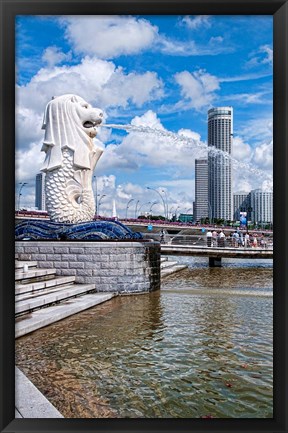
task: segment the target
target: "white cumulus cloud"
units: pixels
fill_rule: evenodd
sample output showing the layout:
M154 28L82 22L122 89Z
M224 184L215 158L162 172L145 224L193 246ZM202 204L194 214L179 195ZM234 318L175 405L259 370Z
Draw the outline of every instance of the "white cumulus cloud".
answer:
M258 67L262 65L268 65L272 66L273 62L273 49L268 45L261 45L258 50L250 53L250 59L246 64L246 68L251 68Z
M253 155L253 151L249 144L244 142L244 141L241 137L237 136L233 137L232 155L237 161L244 161L248 162L252 160L251 159Z
M158 28L142 18L138 18L131 16L110 16L79 16L75 17L71 16L60 20L66 28L65 33L68 40L76 52L89 56L94 55L103 59L110 59L118 57L122 55L129 55L138 53L150 47L158 33Z
M99 171L117 169L121 168L122 170L129 171L139 170L144 167L149 168L167 170L175 177L181 177L185 172L190 175L193 169L195 157L203 156L203 152L207 150L198 133L188 129L182 129L178 131L178 135L171 133L165 129L155 112L149 110L141 116L135 116L132 120L130 125L149 127L149 131L145 133L135 130L127 134L118 145L112 144L107 145L104 153L97 166Z
M40 141L43 136L42 126L43 118L43 114L37 113L33 110L27 107L17 106L15 114L16 116L16 141L26 147L35 142Z
M70 50L70 52L66 54L62 52L62 51L59 47L55 46L50 46L45 49L43 54L42 56L42 60L50 67L61 63L64 61L70 61L72 57L72 54Z
M211 26L211 16L207 15L197 15L193 16L185 16L182 21L182 24L186 26L190 29L194 30L202 28L207 28Z
M46 104L55 96L67 93L74 93L84 98L94 106L105 110L111 107L126 107L131 104L139 107L146 102L162 97L163 82L157 78L157 74L148 71L142 74L132 73L126 74L122 68L117 68L114 63L94 58L85 57L79 64L71 66L56 66L43 68L25 85L16 88L17 107L16 116L17 146L28 146L31 142L43 138L42 123L43 115Z
M273 141L272 141L268 143L264 143L259 146L258 145L255 149L254 156L254 160L257 165L263 169L270 169L271 171L273 164Z
M159 130L164 130L164 128L156 114L156 113L151 110L149 110L141 116L136 116L132 119L131 124L131 125L138 126L147 126L151 128L155 128Z
M122 68L117 68L113 63L94 58L85 57L79 64L71 66L64 66L49 68L42 68L32 79L29 83L24 86L19 86L17 90L19 98L18 101L21 106L36 110L44 110L45 104L54 96L69 93L77 94L103 108L111 106L126 106L129 101L139 106L148 100L152 100L162 96L162 83L154 72L146 72L142 74L132 73L126 75Z
M15 160L16 178L22 181L28 181L31 183L35 182L35 178L37 173L39 173L44 161L44 156L45 156L44 152L41 152L42 143L41 142L37 143L32 143L28 149L17 149L16 151Z
M176 82L180 85L181 89L181 94L184 99L188 102L188 107L193 108L199 110L210 105L215 97L215 91L219 89L219 81L216 76L210 74L203 70L199 70L192 73L185 71L175 74L175 78ZM183 105L183 102L179 102L179 106Z

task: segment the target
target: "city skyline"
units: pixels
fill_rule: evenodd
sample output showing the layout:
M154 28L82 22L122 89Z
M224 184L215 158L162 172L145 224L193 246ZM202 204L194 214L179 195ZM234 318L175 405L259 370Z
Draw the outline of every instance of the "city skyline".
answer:
M168 219L175 218L185 222L188 215L193 218L188 221L200 222L208 219L214 221L209 215L208 196L208 158L200 158L195 160L195 200L192 207L181 212L177 213L178 209L172 208L167 208L167 203L163 202L163 216ZM259 222L264 223L273 223L273 192L262 191L261 189L256 189L246 193L233 192L232 204L233 210L231 221L239 221L242 212L247 212L247 220L255 223ZM44 186L45 180L45 173L37 173L35 181L35 208L41 211L46 211L45 192ZM158 202L140 204L138 199L135 209L135 217L139 216L143 214L148 215L153 215L152 208ZM97 195L95 190L95 214L99 216L99 208L101 201L106 195ZM116 202L114 199L113 205L112 218L117 217ZM149 212L140 212L144 205L149 205ZM129 205L133 200L130 199L125 208L128 213ZM17 209L20 209L20 197L18 197L18 204ZM227 219L223 218L224 222Z
M74 92L104 110L106 123L141 125L180 135L182 139L178 141L159 136L101 128L98 138L104 143L105 150L94 173L98 180L97 187L99 194L106 194L101 204L102 211L112 214L113 200L116 199L117 211L123 215L129 200L135 198L129 210L133 216L137 200L144 211L150 207L149 202L160 201L153 208L154 213L163 213L163 206L156 192L149 191L147 187L165 191L169 207L182 205L180 211L193 207L195 183L195 159L205 156L207 152L207 112L210 107L232 105L234 110L234 159L240 163L235 167L233 191L249 191L256 188L271 189L273 145L272 132L272 16L233 17L209 16L164 16L56 17L18 16L16 24L16 57L17 77L16 100L16 201L19 182L27 182L22 191L21 204L26 207L33 207L35 200L35 177L40 170L45 156L40 151L43 139L42 121L45 106L52 96ZM251 168L259 171L261 176L255 176ZM128 28L132 38L118 36L127 34ZM94 37L102 43L92 44Z

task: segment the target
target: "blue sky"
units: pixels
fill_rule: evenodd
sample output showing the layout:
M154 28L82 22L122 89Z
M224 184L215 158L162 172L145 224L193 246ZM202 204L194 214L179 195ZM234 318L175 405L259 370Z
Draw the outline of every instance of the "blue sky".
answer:
M173 139L157 134L130 133L110 128L101 128L97 137L102 141L105 150L96 167L98 193L105 196L101 202L101 214L111 216L113 199L115 199L118 214L124 216L128 201L134 198L127 212L132 217L137 203L147 212L154 201L159 201L153 208L153 212L164 213L159 194L146 188L149 186L160 191L168 203L168 207L183 212L191 208L194 197L194 158L206 155L205 145L207 140L207 110L213 106L232 106L234 110L234 131L233 158L239 162L233 165L233 192L246 191L259 187L272 189L272 159L273 155L272 118L272 99L273 25L271 16L162 16L17 16L16 25L16 182L27 182L21 197L21 206L34 207L35 177L43 163L44 155L41 151L43 137L42 122L45 106L52 96L71 93L81 96L94 106L104 110L106 123L143 125L177 134ZM251 171L251 167L259 170L257 176Z

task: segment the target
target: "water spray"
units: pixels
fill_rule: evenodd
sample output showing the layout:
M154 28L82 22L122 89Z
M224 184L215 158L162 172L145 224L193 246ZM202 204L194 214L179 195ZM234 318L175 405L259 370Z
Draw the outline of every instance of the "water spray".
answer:
M207 151L209 157L215 157L219 156L218 160L216 160L216 163L223 165L223 162L231 162L233 168L247 170L255 175L259 177L263 177L266 179L272 180L272 175L268 175L265 171L254 167L251 163L245 162L241 162L237 160L228 153L219 149L214 146L209 146L206 144L191 138L170 131L162 130L156 128L152 128L148 126L138 126L129 124L125 125L109 124L103 124L100 126L108 128L123 130L129 133L137 133L155 135L158 137L163 138L169 139L173 142L177 144L179 143L184 144L187 149L191 149L196 148L201 149Z

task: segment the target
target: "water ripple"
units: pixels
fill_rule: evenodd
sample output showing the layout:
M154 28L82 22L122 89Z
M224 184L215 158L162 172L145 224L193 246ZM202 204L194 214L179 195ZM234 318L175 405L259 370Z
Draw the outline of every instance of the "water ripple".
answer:
M67 417L183 418L196 418L208 416L224 418L269 418L273 416L273 335L272 322L273 316L272 275L271 268L238 273L235 269L226 273L226 280L219 284L222 270L215 272L192 269L167 281L160 292L151 293L144 296L120 297L19 339L16 343L17 364L60 411Z

